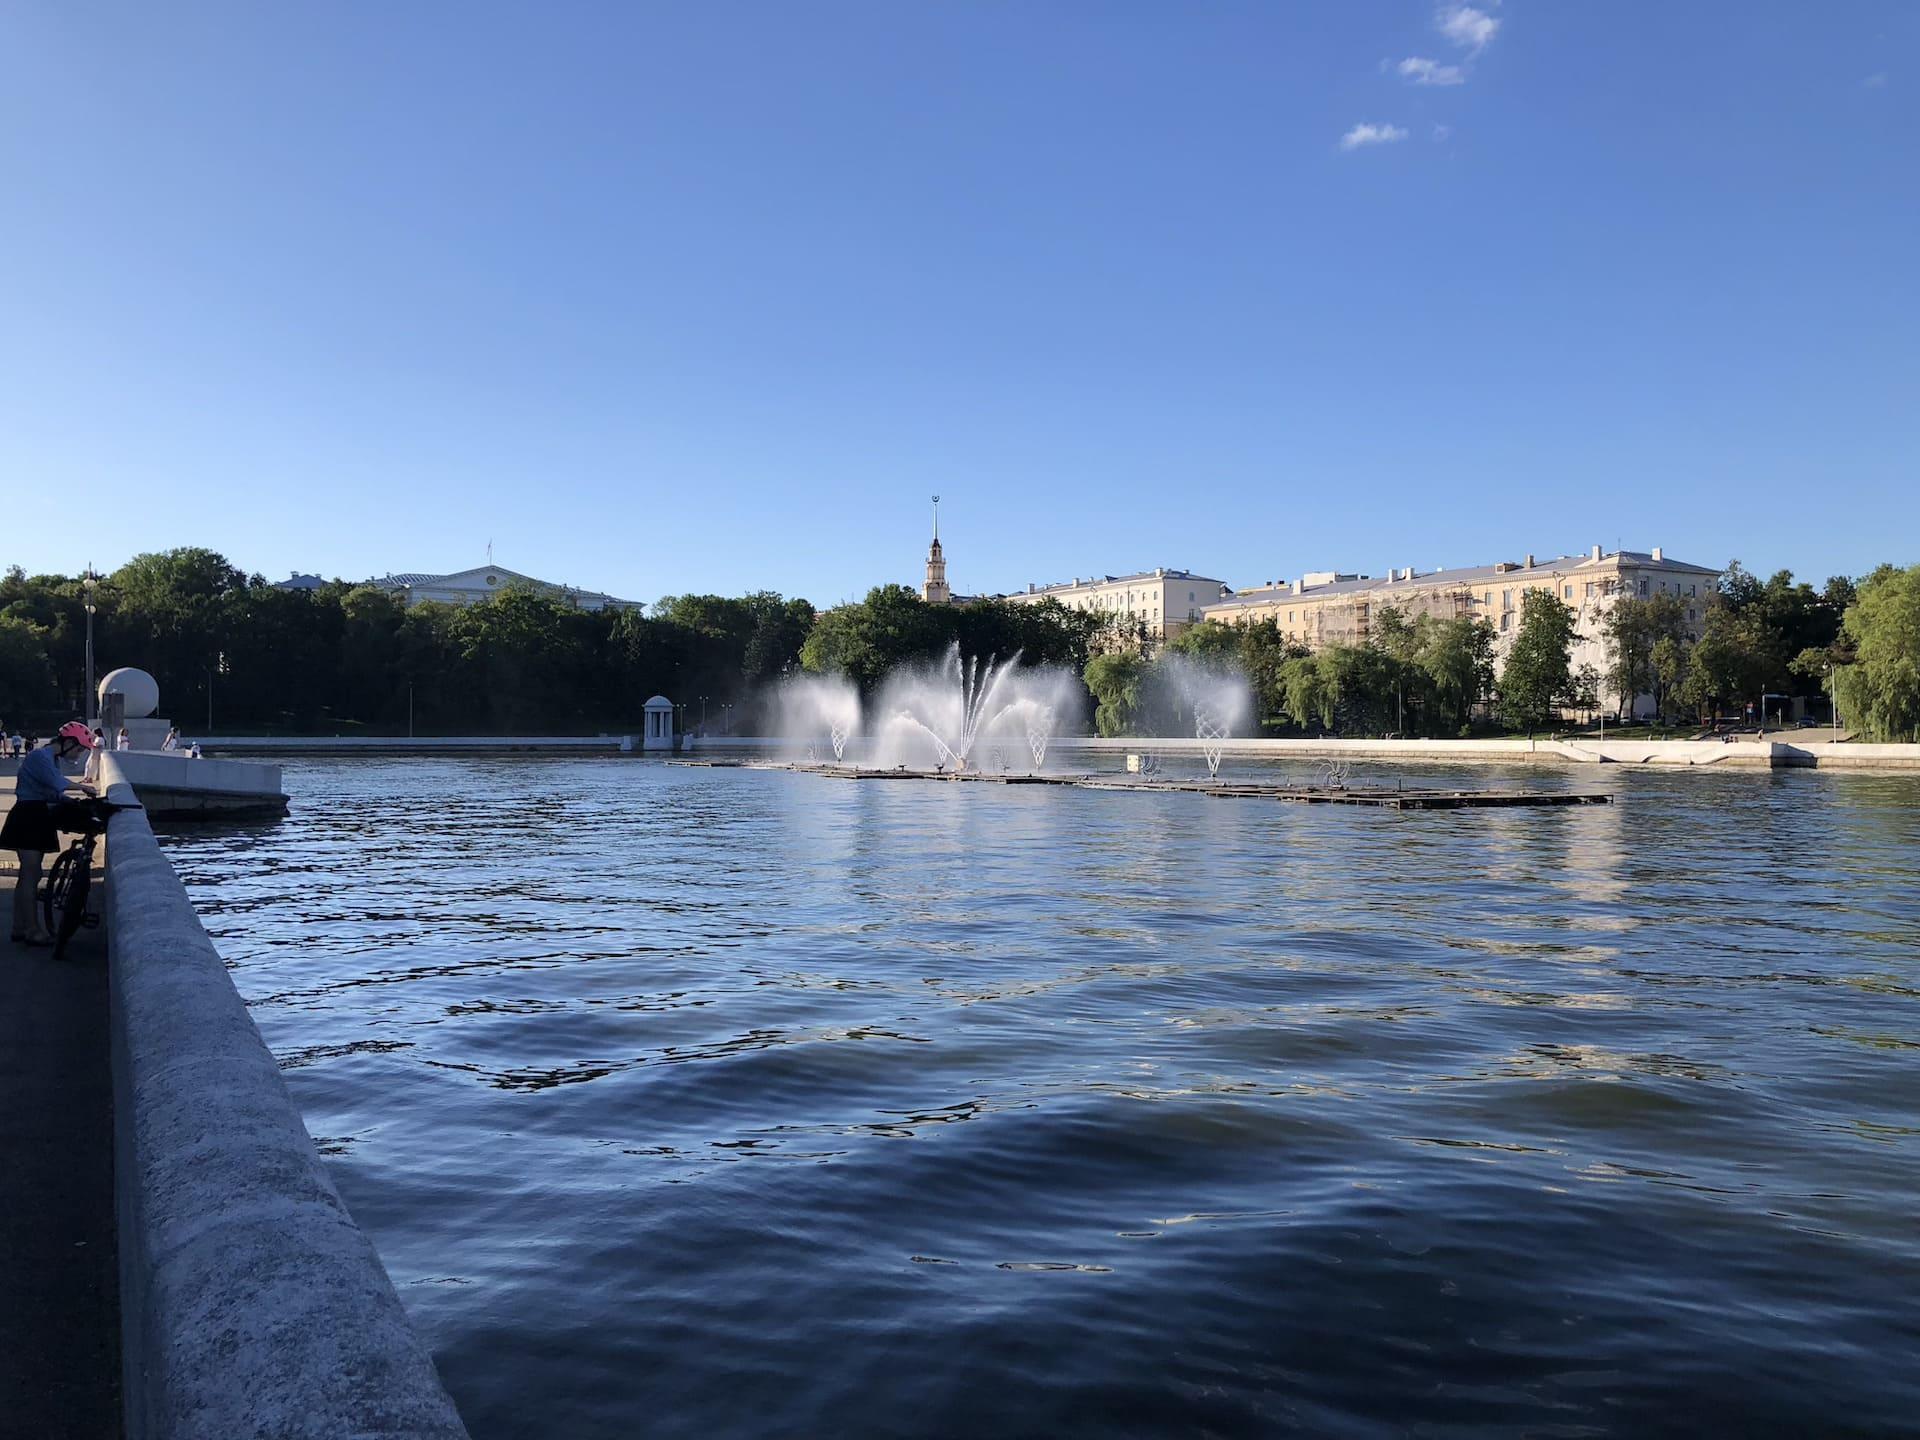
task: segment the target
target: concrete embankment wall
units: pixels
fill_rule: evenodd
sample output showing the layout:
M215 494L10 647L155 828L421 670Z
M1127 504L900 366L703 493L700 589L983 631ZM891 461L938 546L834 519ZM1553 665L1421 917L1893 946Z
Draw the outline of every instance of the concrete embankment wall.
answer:
M1507 738L1436 740L1411 740L1247 737L1221 742L1227 756L1310 763L1331 759L1384 763L1454 763L1583 765L1606 764L1651 767L1738 769L1807 768L1920 771L1920 745L1759 741L1543 739ZM1060 752L1201 754L1199 741L1182 738L1112 738L1058 735L1050 745ZM711 737L697 740L687 753L694 755L745 751L794 750L797 742L766 737ZM861 753L856 740L849 756Z
M1522 738L1427 740L1235 738L1222 743L1227 755L1308 761L1336 758L1385 763L1500 763L1611 764L1670 767L1920 770L1920 745L1764 741L1530 740ZM621 751L621 737L435 737L416 740L360 737L237 737L205 743L226 753L348 753L436 754L515 751L589 754ZM1058 736L1050 744L1059 751L1199 754L1197 740ZM794 749L798 742L772 737L694 737L683 752L690 755Z
M215 817L226 815L277 814L286 811L288 799L283 790L280 765L208 758L195 759L180 751L110 751L120 777L131 784L151 817L162 818Z
M629 748L638 753L639 739L637 730L633 736L554 737L472 736L451 737L291 736L233 736L202 739L202 749L208 754L326 754L349 753L440 754L518 752L591 753L617 753Z
M279 1437L465 1437L466 1431L371 1244L335 1193L271 1056L141 811L126 811L111 820L106 861L110 958L110 1048L113 1072L126 1433L133 1440L269 1435ZM101 766L112 799L130 804L133 791L110 755Z
M1648 767L1920 769L1920 745L1812 744L1766 741L1488 739L1422 740L1248 738L1228 740L1222 745L1227 755L1308 761L1328 759L1385 762L1610 764ZM1199 753L1198 742L1184 739L1110 739L1062 736L1052 743L1066 750Z

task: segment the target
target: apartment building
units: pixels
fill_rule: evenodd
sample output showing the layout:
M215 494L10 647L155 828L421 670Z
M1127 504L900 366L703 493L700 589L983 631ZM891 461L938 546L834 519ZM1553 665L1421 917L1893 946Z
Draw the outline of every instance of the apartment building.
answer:
M1286 636L1311 648L1367 644L1380 611L1392 607L1411 620L1423 614L1441 618L1485 618L1495 627L1499 657L1510 647L1526 591L1544 588L1575 609L1578 634L1573 657L1574 668L1589 664L1604 673L1607 659L1602 623L1607 609L1622 596L1645 598L1668 593L1684 601L1686 622L1693 637L1721 572L1715 568L1669 559L1662 550L1605 552L1598 544L1583 556L1559 556L1540 563L1531 553L1521 561L1420 572L1415 567L1393 568L1383 577L1322 571L1239 591L1202 610L1202 617L1236 625L1271 619Z
M1043 586L1030 584L1026 591L1004 596L1009 603L1030 604L1051 598L1070 609L1099 612L1144 626L1149 639L1159 643L1173 638L1201 619L1206 609L1235 593L1224 582L1180 569L1161 568L1125 575L1103 575Z

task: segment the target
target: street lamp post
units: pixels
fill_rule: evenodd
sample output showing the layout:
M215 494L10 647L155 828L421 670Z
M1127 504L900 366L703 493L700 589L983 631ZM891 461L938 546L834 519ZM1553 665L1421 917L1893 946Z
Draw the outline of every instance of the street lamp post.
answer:
M85 665L86 694L83 709L88 727L93 728L97 718L97 703L93 627L96 608L96 591L99 579L90 562L82 581L84 609L86 616Z
M707 707L708 697L702 694L699 698L701 703L701 733L703 737L706 732L707 714Z

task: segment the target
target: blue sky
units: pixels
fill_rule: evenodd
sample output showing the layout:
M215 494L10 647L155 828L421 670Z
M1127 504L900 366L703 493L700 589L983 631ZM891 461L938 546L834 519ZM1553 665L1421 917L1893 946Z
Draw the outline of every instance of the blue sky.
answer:
M455 569L483 560L632 597L769 587L829 604L889 578L917 583L935 491L956 589L979 590L1166 564L1249 584L1307 569L1474 563L1615 544L1820 577L1920 558L1920 5L1176 3L475 3L12 3L0 12L0 562L67 571L172 544L205 543L268 575Z

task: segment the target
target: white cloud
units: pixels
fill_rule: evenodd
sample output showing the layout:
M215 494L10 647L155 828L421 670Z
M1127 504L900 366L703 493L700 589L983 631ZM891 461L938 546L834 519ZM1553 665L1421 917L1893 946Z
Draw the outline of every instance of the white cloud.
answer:
M1400 142L1408 137L1407 129L1385 123L1379 124L1364 122L1355 125L1339 142L1341 151L1349 151L1363 147Z
M1465 4L1447 4L1441 6L1436 15L1435 26L1443 36L1473 53L1480 51L1493 39L1502 22L1489 15L1483 10Z
M1419 57L1409 57L1400 61L1395 68L1400 76L1418 85L1449 86L1464 83L1467 74L1460 66L1443 64L1429 58Z
M1437 123L1432 126L1432 140L1436 143L1445 142L1452 134L1452 128L1444 124Z
M1860 83L1862 88L1875 89L1883 88L1887 85L1888 77L1885 71L1875 73L1864 78Z

